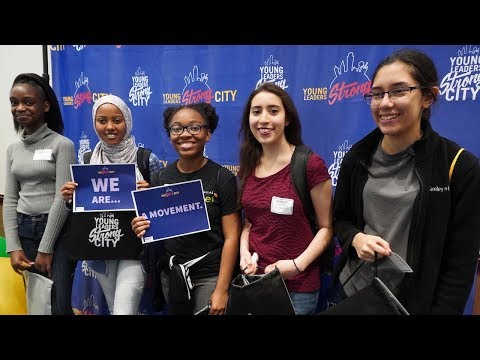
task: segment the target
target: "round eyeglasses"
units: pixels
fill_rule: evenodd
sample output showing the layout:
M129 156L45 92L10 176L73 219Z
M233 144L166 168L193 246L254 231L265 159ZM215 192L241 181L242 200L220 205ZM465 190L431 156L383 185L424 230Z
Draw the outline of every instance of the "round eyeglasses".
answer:
M185 126L177 125L173 125L169 127L169 130L172 135L180 135L184 132L185 128L189 134L193 135L196 135L200 133L201 129L204 128L208 129L208 125L200 125L194 124L196 125L189 125Z
M400 87L392 89L388 91L375 91L364 94L364 99L368 105L374 104L379 104L382 100L385 94L388 94L390 101L394 101L408 94L412 91L416 89L422 89L427 87L419 86L406 86L404 87Z

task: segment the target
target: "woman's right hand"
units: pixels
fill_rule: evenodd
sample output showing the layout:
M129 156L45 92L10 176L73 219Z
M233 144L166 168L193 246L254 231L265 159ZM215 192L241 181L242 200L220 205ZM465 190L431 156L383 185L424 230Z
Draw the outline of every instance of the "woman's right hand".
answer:
M21 274L21 271L27 270L32 268L32 267L35 263L31 261L27 258L22 250L17 250L10 252L10 254L11 266L16 273Z
M240 268L243 273L247 275L252 275L256 273L258 268L257 262L258 258L259 257L253 258L253 257L249 251L246 251L241 254L240 263Z
M62 186L61 191L62 197L64 201L68 202L72 200L73 198L73 193L78 185L77 183L73 182L67 182Z
M379 259L383 256L390 256L392 252L390 248L390 244L379 236L369 235L359 232L355 236L352 242L352 246L356 249L357 254L359 258L367 262L371 262L375 261L375 253L377 253Z
M134 231L138 238L140 238L144 235L146 231L150 226L150 221L146 219L146 218L142 216L137 216L139 217L135 217L131 222L133 232Z

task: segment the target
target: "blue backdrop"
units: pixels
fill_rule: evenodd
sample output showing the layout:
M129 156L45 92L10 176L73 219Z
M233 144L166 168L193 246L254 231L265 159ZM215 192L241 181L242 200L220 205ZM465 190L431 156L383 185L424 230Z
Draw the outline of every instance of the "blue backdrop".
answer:
M236 174L238 170L238 133L243 107L250 92L263 82L274 82L284 88L293 98L298 108L302 122L304 142L322 156L326 162L335 187L339 168L344 154L352 145L375 127L369 108L363 100L362 94L370 90L372 74L377 63L394 50L409 45L214 45L53 45L51 49L53 86L59 98L66 129L65 134L75 142L79 160L85 151L92 150L98 140L93 128L91 112L94 101L107 94L114 94L123 98L133 111L133 134L138 145L152 149L165 165L177 157L163 128L163 110L169 106L204 100L216 107L220 117L219 125L205 151L205 155L226 167ZM478 121L480 117L480 45L411 45L428 53L435 61L439 74L441 90L439 100L433 107L431 123L436 130L480 157L480 144L477 140L480 128ZM77 270L73 300L76 307L91 300L92 290L80 289L79 284L94 279ZM105 306L98 306L98 313Z

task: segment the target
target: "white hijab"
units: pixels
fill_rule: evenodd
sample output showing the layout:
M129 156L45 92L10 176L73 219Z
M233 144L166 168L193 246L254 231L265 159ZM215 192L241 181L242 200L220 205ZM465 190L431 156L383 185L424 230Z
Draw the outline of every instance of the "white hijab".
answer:
M131 135L132 125L133 121L131 111L125 102L117 96L113 95L106 95L97 100L94 104L92 111L93 125L96 132L99 137L98 133L95 127L95 118L98 108L102 105L107 103L115 105L123 114L126 124L126 131L125 136L119 144L115 145L110 145L101 140L96 145L93 151L90 163L93 164L116 163L136 163L137 146L136 146L134 137Z

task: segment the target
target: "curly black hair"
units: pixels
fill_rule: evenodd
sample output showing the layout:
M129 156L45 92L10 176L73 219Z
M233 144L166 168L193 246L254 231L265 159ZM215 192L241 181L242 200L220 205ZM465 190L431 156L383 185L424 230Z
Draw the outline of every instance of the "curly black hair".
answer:
M198 103L184 105L174 106L166 108L163 113L164 121L164 128L168 137L170 134L170 124L173 117L177 112L183 109L191 109L197 111L208 124L208 128L212 134L217 127L219 119L218 115L215 108L209 103L202 102Z

